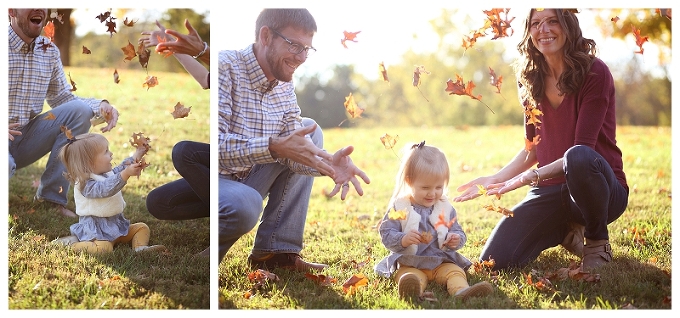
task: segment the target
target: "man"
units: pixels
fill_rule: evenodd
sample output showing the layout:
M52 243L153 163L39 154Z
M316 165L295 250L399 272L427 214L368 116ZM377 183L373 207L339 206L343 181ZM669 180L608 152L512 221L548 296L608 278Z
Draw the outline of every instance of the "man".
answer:
M336 184L330 195L334 195L341 191L341 200L345 199L351 183L359 195L364 195L357 175L367 184L371 182L365 173L356 167L349 156L353 150L352 146L345 147L332 155L324 151L322 131L312 119L301 118L292 80L294 72L314 50L312 40L317 27L314 19L306 9L263 9L256 22L256 41L244 49L224 51L219 53L219 193L219 251L220 261L240 237L253 229L262 213L253 248L248 260L253 268L273 268L280 267L301 271L324 269L327 265L304 262L300 257L305 220L314 176L330 176ZM263 200L268 197L266 206L262 210Z
M75 213L66 208L69 183L63 176L64 167L57 157L60 148L67 143L67 137L61 126L67 127L73 136L87 132L91 125L90 121L95 115L106 118L107 125L100 130L105 133L115 127L118 119L118 111L105 100L79 98L72 94L61 64L59 49L47 38L40 35L48 19L48 9L9 9L10 28L9 26L8 100L9 140L9 178L13 176L16 170L28 166L49 153L49 158L35 197L39 201L45 201L54 206L55 211L68 217L78 217ZM42 113L45 100L52 109L48 112Z

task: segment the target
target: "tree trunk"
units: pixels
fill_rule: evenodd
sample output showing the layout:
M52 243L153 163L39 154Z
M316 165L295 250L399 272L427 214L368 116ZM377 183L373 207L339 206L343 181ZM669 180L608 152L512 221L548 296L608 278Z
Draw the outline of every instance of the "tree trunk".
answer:
M65 67L70 65L70 54L71 40L75 34L75 30L74 23L70 17L73 9L58 9L58 13L63 15L62 20L63 24L56 19L52 20L55 25L55 33L53 41L55 45L59 48L62 63Z

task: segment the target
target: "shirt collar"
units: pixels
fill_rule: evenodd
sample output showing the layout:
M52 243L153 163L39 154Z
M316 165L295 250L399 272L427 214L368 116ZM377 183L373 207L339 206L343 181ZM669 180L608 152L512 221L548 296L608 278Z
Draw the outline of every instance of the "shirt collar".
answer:
M36 39L34 39L31 43L27 43L23 41L19 35L15 32L11 26L10 24L9 26L9 31L8 35L9 41L9 49L15 52L21 52L24 45L28 45L29 47L29 52L34 50L36 41Z
M248 74L254 89L262 90L264 92L270 91L279 84L279 80L268 81L266 76L263 71L256 58L253 49L253 44L251 44L241 51L244 57L246 68Z

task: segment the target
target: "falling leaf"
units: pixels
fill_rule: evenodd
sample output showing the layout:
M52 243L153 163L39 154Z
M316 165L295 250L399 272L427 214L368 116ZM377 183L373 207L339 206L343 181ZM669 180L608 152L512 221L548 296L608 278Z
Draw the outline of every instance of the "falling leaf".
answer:
M490 67L489 66L490 81L490 85L491 85L497 88L497 93L500 94L501 94L501 90L502 80L503 78L501 74L501 76L497 76L494 70Z
M490 10L482 10L487 15L487 19L490 23L490 27L494 35L493 40L504 37L508 37L513 35L514 31L511 27L511 22L516 18L514 17L508 19L508 14L511 9L504 9L497 8ZM505 16L501 18L501 14L504 14ZM507 32L510 31L510 34Z
M55 29L55 27L52 21L48 21L44 27L43 30L45 37L46 37L52 41L54 37Z
M510 210L506 208L500 206L496 206L493 202L490 204L481 206L484 208L488 211L492 211L500 213L508 217L513 217L514 215L513 211Z
M531 124L538 129L540 129L539 123L540 124L541 122L539 118L537 117L543 115L542 111L537 108L534 106L526 102L526 106L524 108L524 113L526 120L526 125L530 125Z
M351 118L353 119L361 117L362 112L363 113L364 109L359 107L354 100L351 91L347 97L345 97L345 99L344 106Z
M113 33L117 33L116 29L115 31L116 25L116 24L113 20L116 18L110 17L108 21L106 23L107 31L105 31L110 33L110 37L112 37Z
M71 129L68 129L66 126L62 125L60 127L61 133L62 131L65 135L67 139L72 139L75 137L72 134Z
M184 105L179 102L174 106L174 111L170 114L172 114L174 119L182 118L187 117L191 109L191 107L186 108Z
M140 43L138 46L136 53L138 54L139 58L139 62L141 66L145 69L147 68L150 55L150 50L145 48L144 43Z
M495 114L495 112L485 103L481 101L482 97L481 95L476 95L478 96L473 95L472 91L476 86L472 81L468 81L467 84L463 83L463 78L456 73L456 82L454 82L450 79L446 82L447 86L445 90L447 92L449 92L449 95L455 95L468 96L473 99L481 102L490 110Z
M532 141L529 141L526 137L524 138L525 142L525 150L528 154L536 145L538 145L540 141L541 140L540 135L535 135L537 136L534 136Z
M50 40L41 39L41 42L37 43L41 46L38 47L44 51L42 52L46 52L48 48L52 46L52 43L48 41Z
M154 87L158 85L158 80L156 76L147 76L147 77L144 83L143 82L143 87L147 87L147 92L149 88Z
M142 148L146 151L150 150L151 146L149 145L150 139L150 138L143 136L145 135L141 132L137 133L133 133L131 138L129 141L131 145L134 149Z
M51 19L59 21L62 25L64 23L63 20L63 14L59 14L57 10L53 9L52 10L50 14L50 17Z
M126 17L123 22L124 25L130 27L134 26L134 25L137 21L138 20L132 21L132 20L131 18L128 22L128 18Z
M109 11L104 12L106 13L102 13L95 17L100 20L100 23L102 23L106 21L109 17L111 12Z
M385 62L380 62L379 67L379 71L380 69L381 76L384 82L388 82L389 84L389 81L386 69L384 63Z
M125 45L127 46L121 48L125 56L125 60L132 60L135 56L136 58L137 54L135 50L135 47L128 41L128 45Z
M421 75L427 75L432 73L428 71L427 71L423 65L420 65L415 67L413 74L413 83L412 81L413 86L417 88L421 93L421 94L429 103L429 99L421 92L419 87L421 83Z
M400 210L390 209L390 210L388 213L388 218L391 220L406 220L407 216L407 211L405 210Z
M91 54L91 50L89 50L86 46L82 46L82 54Z
M119 75L117 71L117 69L115 69L113 74L114 80L115 83L118 84L120 82Z
M640 50L633 53L637 53L642 54L644 53L644 49L642 47L643 44L648 41L649 37L647 36L643 36L645 37L640 36L640 30L636 29L634 25L632 25L632 30L633 34L635 37L636 41L636 45L638 46Z
M345 38L341 39L341 44L342 44L344 48L348 48L345 43L346 41L359 42L355 39L357 35L357 34L361 32L362 31L353 32L343 31L344 35L344 37Z
M354 275L345 281L342 287L344 292L348 295L353 294L357 291L357 289L363 286L367 286L368 284L368 280L364 274L360 273Z
M76 84L72 79L70 73L70 72L68 74L70 83L72 86L73 87L69 90L72 91L72 92L77 90L76 85Z
M386 133L386 134L380 137L380 139L382 143L385 147L387 149L393 149L395 145L399 139L399 135L395 135L394 137Z
M619 21L621 19L617 16L616 16L612 18L611 17L611 21L615 23Z

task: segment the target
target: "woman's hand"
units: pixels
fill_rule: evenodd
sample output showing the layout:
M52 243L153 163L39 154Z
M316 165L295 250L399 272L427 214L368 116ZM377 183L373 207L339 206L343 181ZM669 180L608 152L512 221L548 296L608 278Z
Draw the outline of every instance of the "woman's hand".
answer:
M489 175L484 177L480 177L458 187L457 190L459 192L463 192L462 194L452 199L455 202L462 202L470 200L478 197L483 194L479 191L478 185L483 187L487 190L489 185L495 182Z
M491 184L487 186L487 195L500 195L530 184L532 180L531 177L536 175L530 170L528 170L519 174L506 182Z

